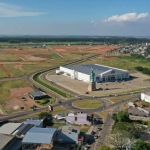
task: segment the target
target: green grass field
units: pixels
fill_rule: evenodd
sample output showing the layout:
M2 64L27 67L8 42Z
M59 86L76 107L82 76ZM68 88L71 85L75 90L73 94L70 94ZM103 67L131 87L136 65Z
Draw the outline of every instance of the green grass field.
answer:
M135 67L140 66L144 67L148 67L148 69L150 65L150 61L146 59L133 58L129 56L114 56L107 60L98 58L92 61L93 62L89 61L92 63L95 63L104 65L118 68L128 70L135 71Z
M78 100L74 102L73 101L73 105L80 108L84 108L87 109L85 108L90 109L98 108L102 106L102 103L100 101L96 100Z
M18 61L22 60L18 57L14 55L10 54L0 54L0 61L5 61L5 62L9 61L7 62L14 61Z
M108 98L113 102L116 103L120 101L124 100L128 98L133 97L133 95L126 95L122 96L112 97Z
M71 112L62 106L56 106L58 107L54 107L53 110L52 114L54 115L57 114L66 113Z
M57 87L49 83L47 83L40 79L40 77L41 73L37 73L39 74L35 74L33 77L33 80L44 86L49 89L60 95L64 97L71 97L73 96L69 93L68 93L65 91L61 89L60 89Z
M0 78L8 77L6 73L0 68Z
M24 43L25 42L19 43L14 43L4 42L0 42L0 46L20 46L25 45L30 46L41 45L45 44L46 45L69 45L67 44L75 45L79 45L84 43L82 42L40 42L36 43L32 42L28 42ZM99 44L103 42L96 42L94 43L99 43ZM92 42L85 42L89 44Z

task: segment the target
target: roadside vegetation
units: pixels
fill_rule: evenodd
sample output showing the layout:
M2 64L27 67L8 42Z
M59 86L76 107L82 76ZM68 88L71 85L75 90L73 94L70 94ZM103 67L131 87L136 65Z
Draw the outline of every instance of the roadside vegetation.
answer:
M53 104L55 101L55 99L51 98L47 99L37 100L34 101L39 104L44 106L49 104Z
M44 86L58 94L64 97L72 97L72 95L66 92L61 89L58 88L53 85L52 85L49 83L47 83L41 80L40 77L41 73L38 73L33 76L33 80L34 80Z
M74 106L77 107L85 109L91 109L98 108L102 106L102 103L101 102L97 100L91 100L93 99L89 100L78 100L74 102L73 103Z
M131 97L133 97L133 95L125 95L121 96L111 97L109 98L112 102L116 103Z
M138 141L143 134L143 130L147 129L148 128L144 125L148 125L148 123L147 121L135 120L130 120L129 115L129 114L126 110L124 111L120 111L116 114L115 112L112 116L112 118L115 122L112 128L111 134L109 136L109 144L114 146L115 150L124 150L129 144L129 140L132 144L132 150L140 150L140 147L144 147L143 146L141 143L141 141ZM149 147L146 142L142 143L147 147L147 146ZM148 150L150 149L146 149L144 150ZM136 148L139 147L139 149Z

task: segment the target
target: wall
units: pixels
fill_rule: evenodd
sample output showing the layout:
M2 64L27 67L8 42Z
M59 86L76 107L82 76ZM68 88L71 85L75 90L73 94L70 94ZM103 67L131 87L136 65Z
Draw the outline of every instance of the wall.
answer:
M145 94L146 93L141 93L141 100L143 100L150 103L150 96Z
M58 133L58 136L61 142L75 143L78 144L78 134L77 133L71 132L71 134L68 133L70 132L60 132L62 131L56 133Z

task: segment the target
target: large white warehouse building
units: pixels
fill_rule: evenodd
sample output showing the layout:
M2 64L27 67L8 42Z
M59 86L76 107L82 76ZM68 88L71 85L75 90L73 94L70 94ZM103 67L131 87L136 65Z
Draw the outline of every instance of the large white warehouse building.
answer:
M55 71L58 74L64 74L62 75L68 76L74 79L81 80L85 82L90 82L90 76L92 69L95 74L94 81L97 82L106 82L120 80L128 79L129 77L129 71L116 68L106 66L97 64L83 64L79 65L76 65L60 66L60 69Z

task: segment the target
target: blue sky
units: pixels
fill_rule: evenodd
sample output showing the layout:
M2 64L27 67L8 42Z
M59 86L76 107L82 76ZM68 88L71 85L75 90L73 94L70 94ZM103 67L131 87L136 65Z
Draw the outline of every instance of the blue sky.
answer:
M0 0L0 34L30 35L102 35L125 36L150 36L150 10L149 8L150 4L150 0Z

